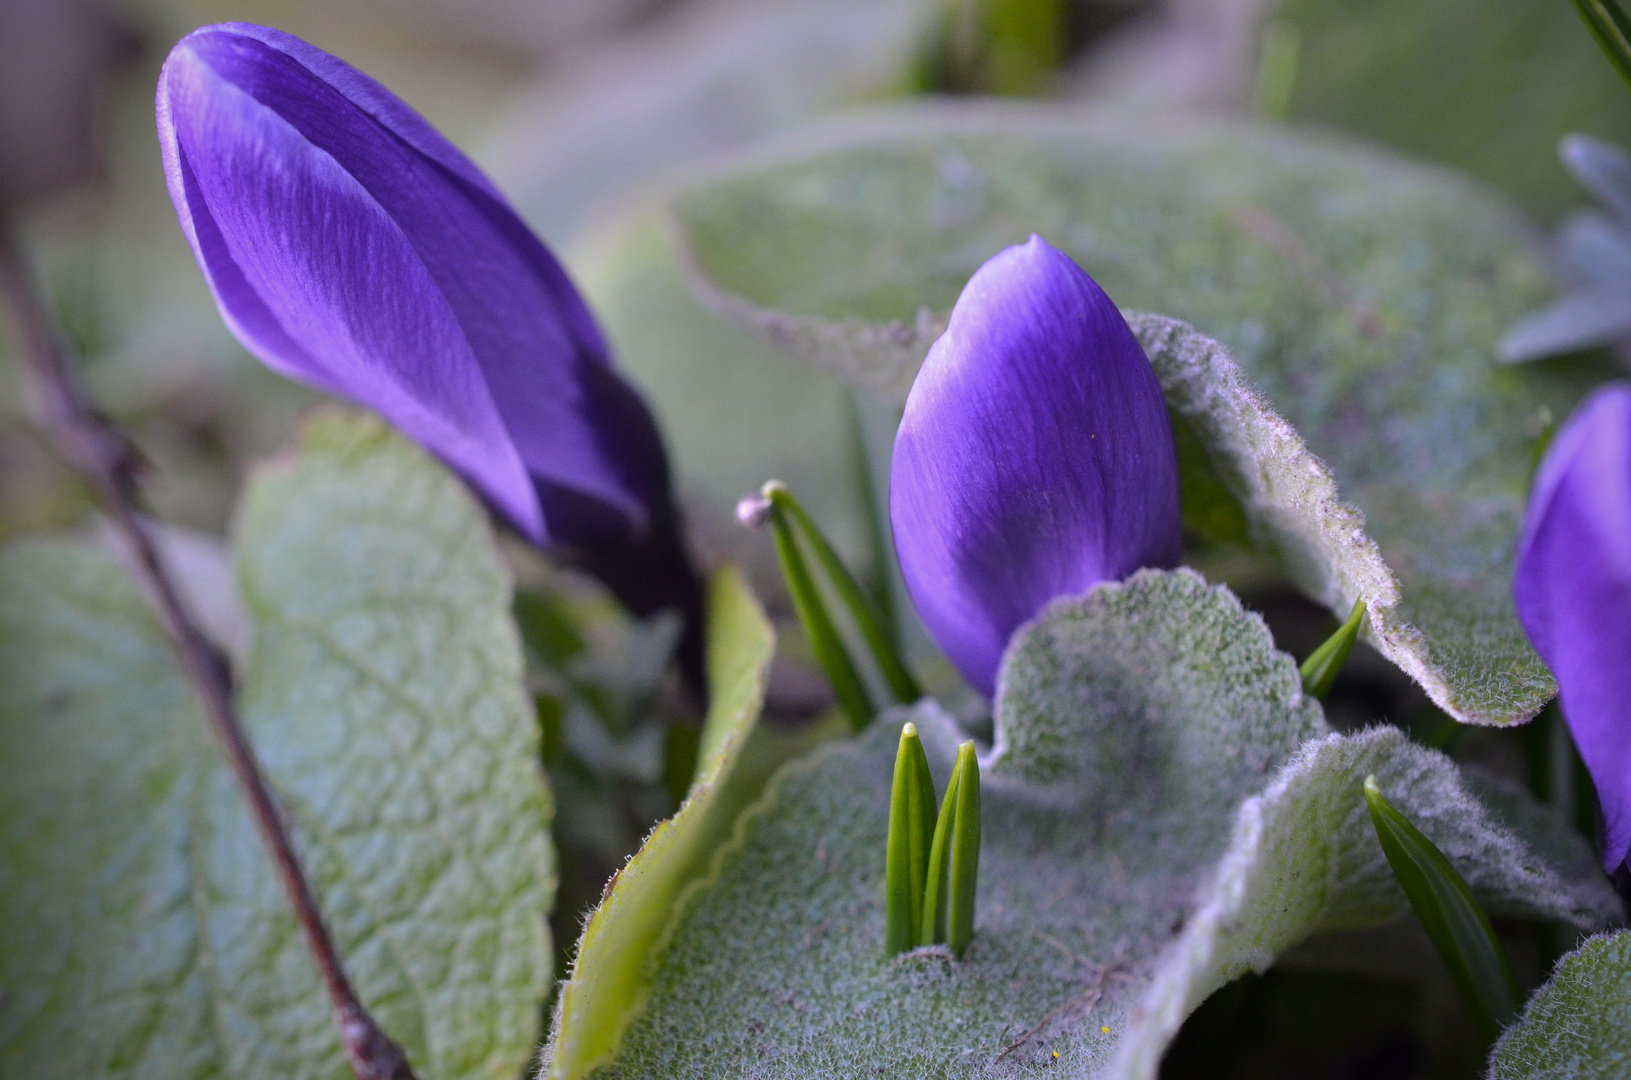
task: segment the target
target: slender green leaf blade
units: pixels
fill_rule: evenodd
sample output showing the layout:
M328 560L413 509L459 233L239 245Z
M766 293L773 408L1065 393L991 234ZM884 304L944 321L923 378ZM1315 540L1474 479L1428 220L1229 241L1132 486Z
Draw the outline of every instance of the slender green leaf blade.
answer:
M954 763L936 818L926 871L926 878L917 944L923 946L945 943L948 935L951 894L951 874L954 858L954 842L956 827L956 812L962 773Z
M1395 876L1461 992L1491 1039L1516 1012L1520 995L1510 963L1488 919L1465 882L1444 854L1383 797L1373 775L1364 782L1364 795L1379 842Z
M956 798L951 835L948 881L948 906L945 941L955 955L962 956L974 934L981 837L980 778L974 743L966 740L958 749L955 771Z
M835 591L843 602L867 644L897 704L910 704L922 697L922 692L899 655L884 627L882 619L855 579L821 531L784 484L767 485L767 495L799 528Z
M772 504L771 521L774 542L784 581L814 653L826 674L854 730L864 728L876 714L876 707L849 654L810 572L787 515Z
M1356 600L1348 617L1333 635L1319 646L1301 665L1300 670L1305 692L1322 701L1330 691L1342 669L1358 636L1366 612L1364 600Z
M932 779L916 726L909 722L903 725L898 745L890 801L890 812L886 856L885 904L886 908L885 950L891 957L918 945L928 867L934 807Z

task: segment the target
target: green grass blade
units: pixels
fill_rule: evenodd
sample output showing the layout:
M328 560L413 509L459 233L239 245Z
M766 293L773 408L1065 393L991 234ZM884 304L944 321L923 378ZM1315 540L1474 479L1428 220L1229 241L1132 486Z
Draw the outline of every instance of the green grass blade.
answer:
M953 850L953 836L961 770L954 767L941 803L934 830L927 867L918 941L920 946L946 942L950 901L950 874Z
M946 941L953 952L960 956L972 940L974 921L981 836L979 770L973 741L960 744L954 775L956 788L955 817L950 845L949 896Z
M778 514L784 515L798 527L839 597L849 610L859 631L869 647L897 703L909 704L921 699L923 693L896 651L895 645L874 605L802 506L784 485L774 482L766 485L763 493Z
M786 516L773 505L770 517L775 545L781 568L797 613L810 640L812 651L827 674L841 706L849 717L854 730L859 731L871 721L877 710L849 655L815 586Z
M933 785L926 758L915 725L906 722L901 732L892 784L886 858L886 952L890 957L909 950L918 944L928 866L934 808Z
M1440 850L1383 798L1373 776L1367 778L1363 787L1370 815L1385 856L1418 917L1489 1041L1516 1015L1521 996L1510 963L1487 918L1463 879Z
M1631 21L1616 0L1575 0L1575 5L1581 17L1611 63L1627 83L1631 87Z
M1366 611L1364 600L1357 600L1348 617L1333 635L1318 647L1303 663L1300 668L1304 692L1322 701L1329 692L1347 659L1358 636Z

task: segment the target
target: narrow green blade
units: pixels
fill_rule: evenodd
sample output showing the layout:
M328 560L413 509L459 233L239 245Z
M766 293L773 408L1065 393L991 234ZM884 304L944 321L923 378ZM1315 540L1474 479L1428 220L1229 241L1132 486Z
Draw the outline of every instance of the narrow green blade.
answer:
M1373 775L1364 781L1365 796L1375 830L1388 863L1455 982L1481 1026L1485 1037L1492 1042L1502 1026L1515 1017L1521 996L1510 963L1489 922L1465 882L1441 851L1383 798Z
M770 521L779 562L797 613L809 638L813 652L827 674L842 707L849 717L854 730L859 731L867 725L876 713L874 704L835 628L824 602L815 586L786 515L772 504Z
M1620 7L1617 0L1575 0L1575 4L1582 18L1612 64L1626 82L1631 86L1631 21Z
M772 482L765 486L763 494L778 512L785 515L801 531L835 591L848 609L856 625L874 656L896 702L900 704L913 704L922 697L922 691L900 658L880 616L853 576L809 515L784 484Z
M1366 610L1363 600L1356 600L1349 616L1333 635L1318 647L1303 663L1300 670L1305 693L1322 701L1329 692L1348 657L1362 625Z
M886 952L891 957L918 945L931 838L931 820L934 813L933 785L926 757L914 723L905 723L900 736L892 784L886 860Z
M954 767L941 803L934 830L927 867L918 938L919 946L946 942L950 901L950 873L953 860L953 836L959 787L962 776L960 756L958 765Z
M946 941L953 952L960 956L972 940L981 839L979 770L973 741L965 741L960 745L954 774L956 787L955 817L950 848L949 895Z

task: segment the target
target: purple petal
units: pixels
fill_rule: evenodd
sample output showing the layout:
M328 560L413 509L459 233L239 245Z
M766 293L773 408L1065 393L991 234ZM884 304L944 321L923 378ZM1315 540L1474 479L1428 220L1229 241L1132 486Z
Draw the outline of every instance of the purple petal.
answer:
M1596 784L1604 817L1605 865L1612 871L1631 857L1631 384L1615 383L1599 389L1581 405L1560 430L1537 471L1519 544L1514 581L1516 608L1529 637L1558 680L1562 709L1583 759Z
M573 541L581 523L573 516L552 517L539 500L573 508L587 504L637 537L650 526L653 474L667 480L642 431L627 438L626 388L611 374L599 331L559 266L473 165L389 92L340 61L274 30L230 24L200 29L177 44L161 75L157 113L167 175L181 221L228 324L254 353L283 373L372 407L466 476L515 525L534 540Z
M934 344L910 392L894 450L890 494L892 527L905 583L929 632L971 684L991 695L1001 657L1014 630L1055 597L1082 593L1100 581L1122 578L1140 567L1175 565L1181 542L1176 453L1166 406L1151 366L1113 302L1071 259L1033 235L1027 244L1003 250L975 272L956 303L946 333Z

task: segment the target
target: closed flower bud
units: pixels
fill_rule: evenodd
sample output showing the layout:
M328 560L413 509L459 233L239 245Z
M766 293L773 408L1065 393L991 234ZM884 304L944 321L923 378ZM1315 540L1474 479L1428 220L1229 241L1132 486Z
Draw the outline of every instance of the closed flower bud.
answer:
M600 330L559 264L477 167L384 87L336 58L279 31L245 23L201 27L178 43L163 67L157 94L158 127L167 179L180 221L228 327L269 368L372 409L461 474L497 512L534 543L576 550L637 613L675 604L694 617L699 607L698 587L679 540L663 448L650 411L613 369Z
M1558 679L1562 710L1581 756L1596 784L1603 821L1604 866L1628 885L1631 850L1631 384L1616 383L1601 388L1588 398L1559 430L1536 473L1519 542L1514 581L1517 612L1533 644Z
M1100 581L1119 579L1141 567L1175 565L1180 549L1179 491L1175 449L1166 406L1151 365L1108 295L1068 257L1035 236L990 258L970 279L953 309L947 332L933 345L908 397L891 464L890 513L903 578L926 628L969 682L990 696L1003 652L1014 630L1056 597L1083 593Z

